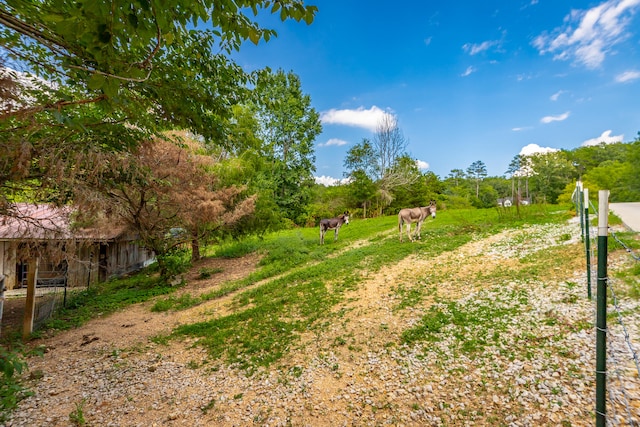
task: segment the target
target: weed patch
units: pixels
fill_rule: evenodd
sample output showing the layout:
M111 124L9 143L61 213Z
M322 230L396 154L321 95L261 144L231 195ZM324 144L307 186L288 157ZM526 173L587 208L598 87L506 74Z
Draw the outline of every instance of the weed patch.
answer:
M6 414L17 407L19 401L31 393L22 385L21 376L27 365L23 358L23 353L21 349L10 349L0 345L0 422L6 421Z
M215 274L222 273L223 269L218 267L216 268L202 268L199 270L199 274L197 278L201 280L211 278L211 276Z
M75 409L69 414L69 419L72 424L76 426L85 426L87 423L84 414L84 410L85 400L83 400L79 403L76 403Z
M497 342L511 323L511 319L515 317L522 311L527 299L522 291L512 291L505 295L497 290L488 292L483 290L469 298L459 301L448 301L433 305L429 310L420 320L417 325L404 331L401 338L403 344L414 344L421 341L434 342L439 342L450 339L446 345L453 351L459 351L465 354L471 354L482 351L486 346Z
M146 301L156 296L170 293L177 289L162 283L157 276L146 274L144 272L127 278L117 279L93 285L88 289L78 292L71 293L66 306L57 311L52 319L46 323L45 329L58 330L64 330L79 326L98 315L106 315L133 304Z
M187 293L180 296L176 297L171 296L167 298L161 299L155 302L151 309L152 312L165 312L171 310L176 310L174 311L183 310L192 307L202 302L202 299L194 297Z

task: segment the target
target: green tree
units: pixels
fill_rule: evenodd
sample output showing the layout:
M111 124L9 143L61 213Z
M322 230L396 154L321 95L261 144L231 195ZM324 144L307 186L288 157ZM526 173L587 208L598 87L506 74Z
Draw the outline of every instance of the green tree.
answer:
M453 169L446 178L443 183L443 190L442 192L447 205L452 208L467 208L471 207L471 199L472 195L470 191L471 190L468 184L468 180L463 169Z
M345 177L352 177L351 175L356 171L360 171L372 180L376 178L377 171L376 154L372 145L369 139L363 138L362 142L355 145L349 149L346 156L343 164L347 172L345 172Z
M382 214L383 209L391 204L396 197L397 192L414 184L420 179L420 173L415 162L406 152L407 142L394 116L386 115L377 126L373 140L363 139L363 141L350 149L344 163L348 175L352 180L357 178L362 191L357 192L367 199L362 201L363 206L370 200L369 191L375 187L378 213Z
M521 191L520 186L521 182L521 178L523 174L522 168L524 163L522 155L516 155L511 161L506 172L509 176L511 181L511 198L518 201L521 196ZM517 193L516 190L516 178L517 180Z
M580 175L606 161L617 161L624 162L628 160L629 148L629 144L619 143L608 144L603 142L597 145L579 147L573 150L568 151L564 151L568 160L575 166Z
M461 185L462 181L465 180L465 174L463 170L461 169L452 169L447 177L447 180L449 180L453 181L453 186L457 187L457 186Z
M349 209L351 216L356 214L352 208L356 206L353 202L354 197L349 184L344 184L328 186L320 184L316 184L314 188L314 200L310 207L310 220L307 226L318 226L320 219L333 217Z
M344 166L347 171L345 174L349 181L348 186L354 200L354 204L363 211L363 218L367 218L367 208L370 207L378 189L374 179L376 175L376 156L372 145L368 139L364 138L360 143L353 146L348 151L344 161Z
M270 179L273 183L275 200L284 216L301 225L307 221L307 209L312 197L312 189L314 185L315 157L313 143L316 137L322 130L319 114L311 105L311 98L302 92L300 79L293 73L279 70L275 73L265 72L260 74L256 90L257 97L256 114L259 125L258 136L263 140L262 153L271 161Z
M427 193L425 201L429 201L433 199L437 199L444 191L445 186L443 181L432 171L427 171L422 174L422 179L424 180L427 187Z
M541 153L537 153L527 157L532 173L530 180L533 193L534 191L538 199L547 203L556 203L560 194L562 193L565 187L575 176L575 168L563 152L559 152Z
M488 184L485 179L485 182L480 191L477 201L478 205L476 207L484 208L488 208L496 206L499 196L499 192L492 185Z
M628 162L631 166L629 175L625 178L630 189L634 195L632 200L626 200L629 201L636 201L640 200L640 131L634 142L630 144L628 155Z
M406 207L427 206L430 200L434 199L435 191L429 189L427 182L427 176L422 174L419 170L415 160L407 155L398 157L388 176L401 176L403 182L393 187L393 198L388 208L392 213L396 213L401 209Z
M481 187L480 195L479 197L482 201L484 207L491 207L496 206L498 198L507 197L511 191L511 181L503 177L486 177L483 182L483 187L487 187L485 192Z
M640 200L640 191L635 189L629 179L633 174L633 167L630 162L610 161L604 161L584 174L583 181L584 188L588 188L594 195L596 191L603 189L610 190L610 202L619 202Z
M212 236L214 241L223 240L228 232L235 238L252 234L262 235L268 231L275 231L293 223L289 220L283 220L279 207L276 203L275 188L271 179L272 169L272 160L264 155L263 142L258 136L260 125L253 110L246 106L235 106L233 120L235 124L228 136L230 145L234 149L228 150L218 146L213 156L220 160L215 165L216 173L222 186L244 185L248 194L256 194L255 212L251 215L241 218L232 228L224 229Z
M240 48L242 41L267 41L276 34L274 30L262 27L247 14L278 13L282 20L293 19L311 22L317 10L316 6L305 6L302 0L265 1L261 0L133 0L116 2L49 0L35 2L8 0L0 3L0 48L12 67L29 71L5 73L3 80L9 79L11 90L1 90L3 107L0 111L0 137L5 151L0 167L0 196L4 202L28 190L33 199L64 203L73 196L77 180L83 179L93 158L107 152L132 150L137 144L170 128L186 128L216 144L225 144L232 106L249 96L247 87L254 79L224 55ZM200 21L209 22L212 28L191 27Z
M487 172L486 165L481 161L479 160L474 162L468 167L466 171L469 178L473 180L475 184L475 193L476 197L479 197L479 190L480 182L487 176Z

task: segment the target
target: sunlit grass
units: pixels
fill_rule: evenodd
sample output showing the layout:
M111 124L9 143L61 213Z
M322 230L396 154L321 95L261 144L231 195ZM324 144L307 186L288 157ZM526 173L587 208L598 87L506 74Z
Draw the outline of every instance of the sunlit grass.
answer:
M159 279L158 275L153 273L153 269L148 269L130 277L115 279L92 285L85 290L70 293L66 305L55 313L54 317L45 325L45 329L62 330L80 326L96 316L107 315L130 305L150 300L151 298L173 292L175 288L168 285Z
M440 210L436 219L427 219L423 226L421 240L400 243L396 215L363 220L352 219L351 223L342 227L337 241L326 237L324 245L320 245L318 227L292 229L222 245L214 250L208 249L203 253L212 253L217 257L237 257L256 252L262 256L258 269L243 279L225 283L195 298L187 293L177 297L157 298L152 311L182 310L206 301L232 295L232 314L177 328L170 336L154 338L158 342L187 335L197 338L199 344L207 349L211 358L219 358L249 371L272 364L297 345L303 332L313 330L332 318L333 307L343 300L346 293L357 288L362 279L360 271L374 272L386 265L394 264L410 255L427 258L454 250L475 238L526 224L564 222L571 214L569 210L558 206L550 207L521 207L519 214L499 209L475 210ZM81 324L97 313L107 314L132 303L144 301L155 296L171 293L174 288L164 286L151 275L143 273L126 280L104 283L77 295L50 325L55 328L63 329ZM408 286L395 289L400 298L397 310L418 305L431 290ZM510 271L502 274L536 274L537 264L528 265L524 259L521 273ZM548 262L554 262L554 255L549 255ZM455 305L448 309L455 311Z
M331 308L343 300L345 292L355 289L362 279L356 272L363 270L373 273L385 265L396 263L412 253L421 257L432 257L454 249L470 241L475 235L496 233L505 228L528 223L560 222L566 220L568 214L556 207L557 214L538 208L529 210L527 217L519 216L507 216L494 210L441 211L435 220L429 219L424 223L421 241L399 243L397 218L393 216L363 220L355 220L341 228L337 242L325 238L325 245L320 245L317 229L308 228L283 231L267 236L261 242L253 241L257 251L264 254L260 269L245 279L226 285L203 296L205 300L233 293L234 314L176 328L172 336L188 335L198 339L198 344L207 348L211 358L224 358L226 362L251 371L260 366L267 366L277 360L299 341L301 333L315 328L333 314ZM423 296L415 289L399 289L405 296L400 308L416 304ZM256 282L270 278L258 287L250 287Z

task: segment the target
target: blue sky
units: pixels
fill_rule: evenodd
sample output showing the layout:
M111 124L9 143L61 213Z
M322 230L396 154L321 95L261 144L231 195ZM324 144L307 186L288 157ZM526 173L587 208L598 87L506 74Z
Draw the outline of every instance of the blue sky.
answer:
M316 0L319 10L313 23L280 22L276 17L260 18L262 23L277 30L278 37L254 47L248 42L233 58L248 71L267 66L299 75L303 91L311 97L313 107L321 114L324 129L315 142L317 180L324 183L343 178L345 153L364 138L371 139L382 115L393 114L408 143L407 152L423 168L445 178L453 168L466 170L475 160L484 162L491 177L504 175L513 156L549 149L572 149L595 142L634 141L640 129L640 0L581 1L519 0L450 2L419 0L395 2L382 1Z

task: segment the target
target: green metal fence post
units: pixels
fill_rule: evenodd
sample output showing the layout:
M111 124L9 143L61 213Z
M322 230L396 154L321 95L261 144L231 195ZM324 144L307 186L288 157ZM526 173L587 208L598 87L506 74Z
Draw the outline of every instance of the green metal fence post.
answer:
M591 299L592 297L591 280L591 249L590 245L589 224L589 195L588 188L584 188L584 204L585 238L586 259L587 275L587 288L588 298Z
M576 184L577 198L577 208L580 213L581 236L582 241L584 241L584 234L585 228L584 224L583 191L582 183L578 180Z
M607 248L608 226L608 202L609 190L599 190L599 208L598 212L599 216L598 227L598 256L597 289L596 328L596 427L605 427L606 423L606 349L607 281Z

